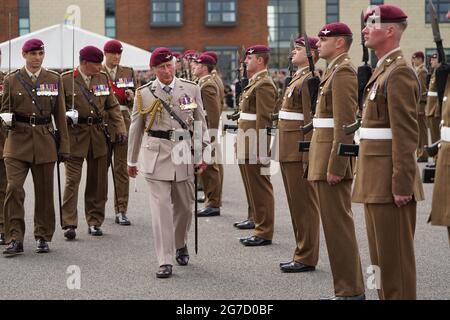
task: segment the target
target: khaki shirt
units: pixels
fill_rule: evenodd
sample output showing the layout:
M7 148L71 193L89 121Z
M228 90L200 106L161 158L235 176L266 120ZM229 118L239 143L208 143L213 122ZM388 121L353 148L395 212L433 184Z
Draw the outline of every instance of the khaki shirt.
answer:
M58 151L57 149L53 134L54 130L52 123L44 125L37 125L33 126L29 123L15 122L15 127L8 133L4 147L3 154L4 158L11 158L30 163L40 164L56 162L58 154L70 154L70 149L67 128L65 113L64 88L59 74L50 70L42 69L35 84L33 84L25 69L23 68L7 75L4 81L4 94L2 98L2 103L1 112L10 112L23 116L49 117L53 114L56 127L60 135L60 146ZM19 74L24 82L31 87L36 100L42 109L42 115L41 113L26 90L18 79Z
M75 109L79 112L79 118L98 117L95 109L89 102L90 99L97 108L101 117L108 123L108 131L120 133L125 133L126 131L123 118L120 112L119 104L112 91L106 73L102 72L98 75L92 76L90 83L90 88L88 88L80 73L76 69L75 74L75 89L72 85L72 70L62 74L65 91L66 106L69 111L72 105L72 94L74 94ZM87 158L89 150L92 146L93 155L95 159L107 155L108 151L106 138L102 130L102 124L96 124L92 125L84 124L69 126L69 133L71 149L71 156L76 157ZM89 92L89 101L83 93L82 87ZM99 90L102 85L103 91Z
M401 50L397 50L390 55L374 72L366 87L363 110L362 128L390 128L392 132L392 140L361 140L357 165L356 179L353 194L353 201L361 203L394 203L393 195L414 195L416 202L424 199L419 169L416 163L415 154L418 145L419 131L417 117L417 108L420 98L419 82L412 68L407 65Z
M326 181L328 172L329 173L348 179L353 179L352 166L352 159L347 157L341 157L337 155L338 148L340 143L347 144L351 144L353 140L353 135L346 135L342 129L344 125L348 125L354 123L356 119L358 89L357 82L357 76L354 68L350 61L348 54L343 54L336 59L330 65L320 84L319 93L315 118L334 118L334 128L320 128L314 129L309 153L308 180L313 181Z

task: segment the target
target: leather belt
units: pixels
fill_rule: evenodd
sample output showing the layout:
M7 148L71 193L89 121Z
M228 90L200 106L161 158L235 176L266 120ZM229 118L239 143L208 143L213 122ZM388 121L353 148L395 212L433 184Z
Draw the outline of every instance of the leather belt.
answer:
M438 97L438 93L437 92L433 92L429 91L427 94L428 97Z
M392 140L392 130L389 128L360 128L360 131L359 136L362 141L362 139L369 140Z
M241 112L240 115L240 120L251 121L256 121L257 119L257 115L255 114L245 113Z
M295 112L280 111L279 114L279 119L282 120L292 120L303 121L304 119L304 114Z
M185 139L186 138L188 138L185 131L179 132L181 131L175 131L171 130L167 131L158 131L150 130L146 132L148 136L157 138L162 139L169 140L175 142L181 141Z
M51 117L40 117L32 115L30 116L26 116L18 114L15 114L14 117L15 121L23 123L26 123L32 126L41 125L45 125L51 123Z
M443 141L450 142L450 127L446 127L444 125L441 129L441 140Z
M316 128L334 128L334 119L332 118L314 118L313 121L313 127Z
M101 124L103 121L103 119L98 117L79 117L78 120L78 124L86 124L90 126L91 125L97 124Z

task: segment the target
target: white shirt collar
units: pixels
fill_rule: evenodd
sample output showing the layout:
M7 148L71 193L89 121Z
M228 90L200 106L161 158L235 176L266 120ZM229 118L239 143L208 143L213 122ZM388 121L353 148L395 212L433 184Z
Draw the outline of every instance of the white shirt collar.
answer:
M399 47L391 51L386 54L380 59L379 60L377 63L377 67L381 66L384 61L385 59L386 61L386 58L392 54L397 51L399 51L402 49Z
M83 81L87 84L85 85L89 87L91 79L92 79L92 76L88 76L81 71L81 68L78 68L78 70L83 79Z
M346 52L343 53L336 57L329 63L328 68L329 69L331 69L337 60L341 58L344 55L348 53Z
M165 89L163 88L167 86L161 82L158 78L156 78L156 82L157 82L161 89ZM174 77L171 83L172 84L167 85L173 90L174 89L176 80L176 77Z
M25 65L25 69L27 73L30 78L32 77L33 73L28 70L26 66ZM41 72L42 68L41 68L36 72L33 74L37 76L35 77L38 78Z

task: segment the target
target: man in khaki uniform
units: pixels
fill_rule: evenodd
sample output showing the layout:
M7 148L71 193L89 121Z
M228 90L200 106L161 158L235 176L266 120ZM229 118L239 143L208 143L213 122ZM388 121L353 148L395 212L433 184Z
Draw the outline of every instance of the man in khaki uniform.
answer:
M334 283L335 296L328 298L334 300L359 300L364 299L364 285L351 205L351 191L353 175L351 159L338 156L337 150L340 143L347 144L352 143L353 135L346 136L342 129L344 125L348 125L354 122L356 118L357 102L357 76L348 54L352 41L352 33L348 26L342 23L333 23L323 27L319 34L319 55L328 62L328 67L320 85L315 118L313 119L314 129L309 153L308 180L313 182L319 198L319 205L321 217Z
M44 45L40 39L30 39L23 44L22 55L26 62L24 67L9 74L5 79L1 113L6 113L10 112L14 114L15 126L8 132L3 153L8 183L4 205L6 240L9 244L3 253L6 256L12 256L23 252L23 244L25 231L24 210L24 202L25 194L23 186L29 171L31 170L35 191L34 236L37 242L36 253L49 253L49 247L47 242L51 242L55 229L55 214L53 197L54 191L53 187L54 167L59 156L61 161L67 159L69 155L69 144L65 114L64 92L60 74L41 68L45 56ZM55 139L55 130L59 130L60 144L58 150Z
M312 184L304 176L304 169L308 162L308 153L298 153L298 141L310 141L311 134L304 135L300 127L311 121L311 100L309 91L308 80L313 76L309 70L309 64L305 47L305 41L303 37L295 39L295 48L292 54L292 63L299 68L286 88L279 116L278 128L279 132L279 152L278 156L289 206L296 242L295 252L292 260L279 266L282 272L303 272L315 270L319 256L320 220L319 207L317 194ZM311 37L308 42L313 51L315 64L318 60L317 43L319 39Z
M2 120L0 118L0 245L5 245L5 239L4 220L3 207L6 189L7 185L6 170L3 157L3 149L6 137L5 132L1 123ZM0 71L0 110L1 106L2 97L4 93L3 87L3 83L5 74ZM0 51L0 65L1 63L1 49Z
M90 235L99 236L103 234L100 227L104 221L105 215L105 206L107 199L108 159L109 143L104 130L104 119L108 119L108 128L115 133L115 141L120 144L126 142L126 130L123 118L120 112L119 105L110 86L107 74L101 71L103 58L103 52L94 46L87 46L80 50L80 66L75 70L66 72L62 74L66 96L66 105L68 110L69 132L71 147L71 159L65 163L66 171L66 178L63 205L63 222L64 236L71 241L77 236L75 230L78 225L78 212L77 208L79 183L81 179L83 161L87 161L87 177L85 195L85 213ZM71 116L74 112L78 113L77 117ZM72 82L74 77L74 87Z
M440 135L441 111L438 102L438 98L436 76L436 70L440 65L438 58L438 54L434 53L431 57L430 61L432 70L433 70L428 90L427 104L426 105L425 113L430 130L431 138L431 143L433 144L440 140Z
M353 202L364 203L365 217L371 261L375 268L375 277L381 279L381 283L377 283L379 299L416 299L416 276L414 246L417 201L424 199L419 169L414 159L419 137L419 130L417 116L417 107L420 101L420 86L414 70L409 66L400 48L401 37L407 26L407 15L398 7L390 5L379 5L366 14L366 27L363 31L367 47L374 50L379 60L376 68L366 87L362 123L360 131L360 145L355 184L353 194Z
M429 221L433 225L447 227L449 243L450 245L450 200L448 195L450 194L450 172L449 168L450 164L450 75L447 79L446 89L444 95L442 108L443 112L442 115L441 140L438 161L437 159L436 178L433 193L432 209Z
M418 110L419 137L419 142L417 152L418 162L428 162L428 155L423 146L428 145L428 134L427 121L425 112L427 100L427 76L428 72L425 66L424 62L425 56L423 52L419 51L412 55L413 66L420 82L421 94Z
M119 41L115 40L110 40L104 45L105 63L102 70L108 74L111 87L120 105L120 110L122 114L127 132L128 133L130 122L130 115L132 108L134 97L134 91L137 87L137 83L135 78L133 69L128 67L121 66L120 63L123 47ZM131 224L126 214L127 213L129 194L129 178L127 170L127 143L116 143L115 138L114 125L108 125L109 132L112 140L112 150L114 158L114 175L115 183L113 187L115 188L114 198L115 202L115 222L120 225L129 225ZM105 122L109 124L108 120Z
M254 235L239 239L244 246L256 246L271 245L274 229L274 203L273 188L268 174L270 163L270 140L266 132L266 128L272 125L271 115L276 107L277 93L276 87L269 75L267 68L270 49L262 45L256 45L247 49L245 61L250 79L248 86L243 91L240 102L240 119L238 124L239 128L237 136L237 156L243 177L244 185L247 189L249 207L254 208L254 216L255 230Z
M223 177L221 174L223 165L218 157L220 154L219 146L217 144L217 139L219 132L219 124L221 113L221 106L219 88L211 73L217 61L210 56L203 53L196 61L193 66L193 73L199 80L199 84L204 108L206 112L206 118L212 143L216 143L215 149L211 159L212 163L209 164L201 176L206 200L205 207L198 212L198 217L208 217L220 215L221 200L222 194L222 181Z
M131 177L136 177L139 156L142 152L141 170L149 186L150 208L155 246L159 268L156 274L157 278L169 278L172 274L172 269L174 252L178 264L185 267L188 263L189 256L187 245L187 236L191 224L194 199L194 162L197 175L201 174L205 164L198 157L203 149L209 142L200 89L195 83L175 77L175 60L170 50L166 48L157 48L152 53L150 65L156 75L157 79L137 89L131 121L128 154L128 172ZM194 144L194 160L191 153L191 136L190 132L194 131L195 121ZM202 142L202 137L207 139Z

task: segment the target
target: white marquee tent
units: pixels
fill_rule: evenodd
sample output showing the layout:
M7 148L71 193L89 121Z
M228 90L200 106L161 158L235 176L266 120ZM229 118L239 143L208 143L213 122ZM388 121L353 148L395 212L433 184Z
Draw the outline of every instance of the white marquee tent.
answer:
M110 38L87 31L77 27L73 27L69 25L59 24L33 32L11 40L11 69L14 70L20 68L24 65L24 60L22 56L22 46L27 39L38 38L44 42L46 54L43 66L49 69L71 69L73 64L73 55L75 58L75 66L79 65L79 53L80 49L87 45L92 45L97 47L102 50L104 45ZM136 70L145 70L149 69L150 52L122 42L124 48L122 56L121 65L132 67ZM0 48L2 53L1 70L8 70L9 66L9 40L0 44ZM75 36L75 47L73 51L73 33Z

